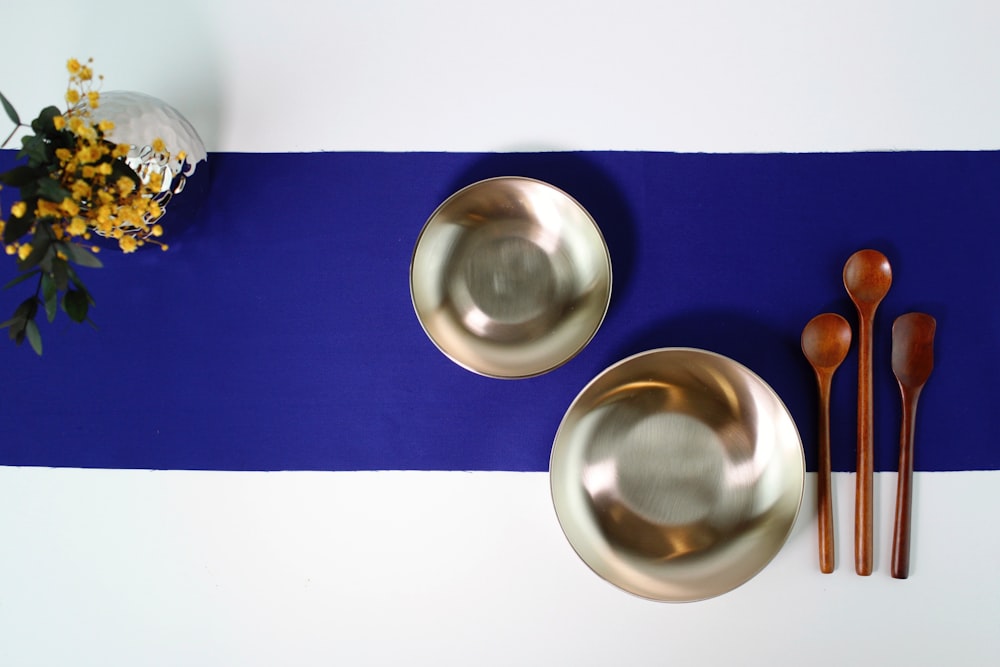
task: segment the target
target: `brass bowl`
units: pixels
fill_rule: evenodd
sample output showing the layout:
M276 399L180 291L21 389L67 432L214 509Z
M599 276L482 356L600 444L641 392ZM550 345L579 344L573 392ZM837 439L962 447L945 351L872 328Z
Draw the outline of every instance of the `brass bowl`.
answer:
M606 315L611 293L611 264L605 240L591 215L565 192L544 182L524 177L498 177L474 183L453 194L434 211L420 233L412 258L410 270L411 297L416 314L427 335L442 352L459 365L487 377L520 378L538 375L556 368L575 356L593 337Z
M591 381L571 403L558 429L550 459L550 490L558 519L571 546L593 571L616 586L647 599L676 602L695 601L726 593L751 579L778 553L791 531L801 503L805 473L802 443L792 417L776 393L754 373L733 360L711 352L685 348L664 348L641 353L614 364Z

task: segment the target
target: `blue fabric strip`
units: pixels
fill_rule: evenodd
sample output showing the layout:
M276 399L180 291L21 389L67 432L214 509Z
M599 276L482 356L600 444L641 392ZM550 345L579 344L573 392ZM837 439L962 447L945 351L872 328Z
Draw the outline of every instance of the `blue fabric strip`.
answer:
M403 469L545 471L555 428L577 392L600 370L631 353L660 346L698 346L733 357L761 375L784 399L800 427L810 469L815 469L816 385L798 346L802 327L814 314L831 310L856 320L840 279L843 262L856 249L873 246L887 254L894 267L894 285L879 311L875 332L876 470L895 470L901 406L889 363L891 321L900 313L922 309L939 319L935 370L920 400L915 468L927 471L1000 468L998 397L1000 318L1000 152L925 152L821 154L673 154L634 152L574 152L532 154L414 153L211 154L206 203L185 219L182 194L166 218L172 249L127 256L104 251L105 269L84 271L98 304L91 313L100 331L59 320L42 326L46 354L39 360L27 346L0 345L2 373L0 464L124 468L236 470L336 470ZM615 281L612 308L593 342L569 364L541 377L515 381L481 378L449 362L424 335L409 303L409 256L425 219L443 199L465 184L496 175L525 175L551 182L577 198L596 217L611 247ZM833 469L854 469L856 355L854 351L833 380ZM30 288L26 283L0 294L0 319L5 319ZM13 152L3 151L0 166L15 164ZM11 260L0 281L15 277ZM16 194L3 191L5 211Z

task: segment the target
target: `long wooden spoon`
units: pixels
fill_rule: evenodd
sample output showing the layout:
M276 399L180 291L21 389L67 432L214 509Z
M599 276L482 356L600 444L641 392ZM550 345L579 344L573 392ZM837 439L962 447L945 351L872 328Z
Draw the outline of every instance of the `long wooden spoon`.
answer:
M892 367L901 391L902 403L902 418L891 572L892 577L902 579L908 578L909 565L914 435L917 403L921 392L933 369L933 343L936 327L935 318L923 313L908 313L896 318L892 331Z
M835 563L831 476L830 443L830 393L833 375L848 353L852 337L850 325L842 316L832 313L825 313L816 316L807 323L801 337L801 346L804 354L814 369L817 378L819 394L818 447L818 478L817 491L819 558L821 573L833 573Z
M872 370L872 335L875 311L889 290L892 280L891 267L886 257L878 251L867 249L854 253L846 262L843 272L843 279L846 290L857 308L859 319L859 341L857 464L855 519L855 565L858 575L871 575L873 563L872 535L873 481L873 393Z

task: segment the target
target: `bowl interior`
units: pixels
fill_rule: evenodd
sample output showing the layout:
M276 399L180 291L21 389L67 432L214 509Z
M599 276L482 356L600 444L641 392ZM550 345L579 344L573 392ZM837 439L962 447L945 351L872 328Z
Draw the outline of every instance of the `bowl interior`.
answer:
M606 244L594 220L580 204L557 188L537 180L517 177L501 177L475 183L455 193L437 208L423 228L413 254L410 275L412 301L419 320L431 340L453 361L480 374L498 377L527 377L549 371L575 356L593 337L607 312L611 287L611 266Z
M566 413L556 435L550 465L551 487L557 516L569 542L588 566L612 583L639 596L666 601L691 601L720 595L749 580L772 559L784 543L794 523L801 502L805 470L801 441L791 416L777 395L755 374L731 359L703 350L673 348L649 351L629 358L605 370L580 393Z

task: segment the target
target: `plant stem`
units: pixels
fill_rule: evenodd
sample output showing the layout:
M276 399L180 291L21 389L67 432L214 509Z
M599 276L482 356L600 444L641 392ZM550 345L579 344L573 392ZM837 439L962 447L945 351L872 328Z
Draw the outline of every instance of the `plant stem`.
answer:
M19 123L14 127L2 143L0 143L0 148L5 148L7 144L13 137L17 131L23 127L29 127L24 123Z

